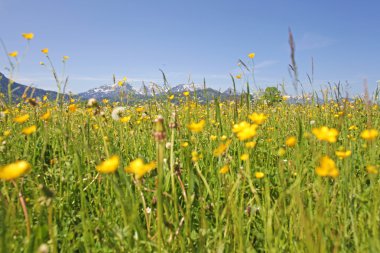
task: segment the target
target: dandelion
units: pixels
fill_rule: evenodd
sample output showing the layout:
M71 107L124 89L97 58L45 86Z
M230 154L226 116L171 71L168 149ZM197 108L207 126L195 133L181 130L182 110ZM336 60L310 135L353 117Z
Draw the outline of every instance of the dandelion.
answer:
M221 169L220 167L219 173L222 174L226 174L229 170L229 166L228 165L224 165Z
M217 138L217 136L215 135L211 135L210 138L211 141L215 141Z
M328 127L324 126L320 127L322 128L314 128L313 127L312 132L319 140L326 141L331 143L335 143L337 140L338 132L337 130L333 128L329 129Z
M96 166L96 170L100 173L106 174L115 172L117 169L119 165L120 161L119 162L119 158L117 155L113 155L108 159L102 162L98 165Z
M199 133L199 132L203 131L203 129L205 125L205 120L202 120L197 123L194 123L194 122L188 125L187 127L191 132L195 133Z
M87 106L90 107L96 107L98 104L97 100L94 98L90 98L87 103Z
M116 121L119 121L123 113L125 112L126 108L124 107L115 107L112 112L111 115L112 119Z
M249 158L249 154L245 153L241 155L240 158L242 161L247 161Z
M255 53L251 53L247 55L249 56L248 57L251 59L253 59L255 57Z
M244 128L240 131L237 134L237 136L240 141L244 141L253 138L255 135L256 137L257 132L256 132L258 125L253 124L253 125L248 126Z
M243 75L239 74L235 76L236 78L237 79L241 79L243 77L241 76Z
M130 173L135 175L136 179L139 179L152 170L156 167L156 163L155 162L151 162L147 164L144 164L143 160L140 158L138 158L133 161L125 168L125 172Z
M264 177L266 175L262 172L255 172L255 177L258 179L260 179Z
M326 177L326 176L335 178L336 177L339 175L339 171L336 166L335 162L330 158L327 156L325 156L320 159L320 164L315 170L317 174L318 175L322 177Z
M9 56L15 58L18 56L18 51L15 51L8 53Z
M63 60L64 62L68 60L69 58L69 56L63 56Z
M365 130L360 134L361 138L367 141L371 141L377 138L378 134L378 131L375 129L367 129Z
M189 146L189 143L187 142L182 142L181 145L181 147L185 148Z
M189 91L185 91L184 93L183 91L183 95L186 97L190 95L190 92Z
M47 110L46 113L43 114L40 118L40 119L45 121L49 119L51 115L51 114L50 110Z
M14 120L13 118L14 122L22 124L23 123L24 123L29 120L30 116L27 114L26 114L19 116L14 118Z
M22 33L22 37L26 39L27 40L32 40L34 38L34 34L32 33Z
M6 137L10 135L11 133L11 131L9 130L5 130L3 133L4 136Z
M16 161L16 162L9 164L3 167L0 167L0 179L7 180L12 180L18 178L26 173L31 167L31 166L28 162L24 161Z
M173 94L169 96L169 100L173 100L175 96L173 95L175 94Z
M218 146L213 152L213 155L216 157L221 156L228 148L231 142L232 141L228 141L225 143L223 143Z
M253 113L252 114L248 116L255 124L259 125L263 124L268 117L268 116L264 115L266 114L260 113L260 114L255 112Z
M378 166L371 165L367 165L366 168L367 172L370 174L378 174Z
M131 117L132 116L125 116L121 118L120 117L120 122L124 123L128 123L130 121Z
M24 128L22 131L23 134L28 135L32 134L32 133L36 132L37 128L36 125L32 125L32 126Z
M49 49L48 48L44 48L40 51L44 54L47 55L49 51Z
M251 149L255 147L256 146L256 142L255 141L252 141L245 143L245 147Z
M296 144L297 140L295 136L291 136L287 138L285 142L286 146L290 147L294 147Z
M351 125L348 129L348 130L353 131L353 130L357 130L359 128L355 125Z
M348 157L353 153L349 150L346 151L338 150L336 151L335 152L335 153L338 158L343 159Z
M75 112L77 108L76 104L70 104L68 107L69 111L74 112Z
M192 154L192 161L195 162L196 162L202 158L203 156L197 153L197 151L192 151L191 156Z
M280 148L277 153L279 154L277 155L281 157L284 156L286 154L286 150L284 148Z
M140 113L144 111L144 107L140 106L136 108L136 112Z

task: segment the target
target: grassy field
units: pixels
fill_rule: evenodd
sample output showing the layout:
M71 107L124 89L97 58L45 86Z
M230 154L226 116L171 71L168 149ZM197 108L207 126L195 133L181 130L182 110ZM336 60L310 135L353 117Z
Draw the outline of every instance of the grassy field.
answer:
M26 97L19 103L4 103L0 117L0 252L296 252L380 252L380 188L379 177L380 153L378 132L380 128L380 114L377 99L370 100L370 96L353 100L328 98L328 91L322 104L314 96L306 98L302 104L290 104L284 101L267 104L262 100L253 100L246 94L235 96L227 101L209 97L202 104L189 91L179 95L168 94L164 100L153 98L141 104L90 100L85 101L68 100L60 103L45 96L40 102Z

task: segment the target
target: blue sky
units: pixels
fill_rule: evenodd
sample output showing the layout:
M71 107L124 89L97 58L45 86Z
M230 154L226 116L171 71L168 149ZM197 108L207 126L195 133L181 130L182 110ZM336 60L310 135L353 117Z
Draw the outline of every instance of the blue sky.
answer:
M348 82L350 95L359 94L363 92L363 80L367 78L370 91L376 87L376 81L380 79L380 1L328 0L311 1L279 0L258 1L254 0L194 0L190 1L170 0L123 0L104 1L82 0L53 1L49 0L0 0L0 36L10 51L17 50L23 55L27 44L20 33L31 32L35 34L25 58L21 59L19 70L15 74L15 80L46 89L56 89L50 72L38 63L46 60L40 49L47 47L58 72L62 69L61 60L64 55L70 56L65 69L70 78L69 89L75 93L112 82L113 73L120 79L126 76L134 85L139 85L142 81L162 83L160 69L164 70L171 85L192 81L200 84L205 77L208 86L223 90L232 85L229 74L237 75L240 71L237 64L238 58L248 62L247 53L255 52L255 80L260 87L272 86L285 81L287 93L294 93L287 68L290 61L290 52L288 44L288 27L292 29L296 44L296 58L301 80L308 89L307 73L311 73L311 57L314 57L314 88L325 87L328 82ZM0 55L0 71L6 73L4 68L9 65L2 49ZM238 85L242 88L244 80L239 80Z

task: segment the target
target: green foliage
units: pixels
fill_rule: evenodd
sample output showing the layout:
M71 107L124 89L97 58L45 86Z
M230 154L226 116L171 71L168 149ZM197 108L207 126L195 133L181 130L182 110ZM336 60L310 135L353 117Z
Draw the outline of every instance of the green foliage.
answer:
M262 99L264 99L268 105L273 105L282 101L282 98L281 93L277 87L267 87L264 92Z

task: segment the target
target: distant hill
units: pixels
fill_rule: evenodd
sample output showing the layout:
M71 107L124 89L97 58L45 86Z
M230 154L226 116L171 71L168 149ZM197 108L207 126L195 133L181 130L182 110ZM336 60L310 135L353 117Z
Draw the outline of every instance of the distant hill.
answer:
M52 100L56 98L57 94L58 93L54 91L50 91L33 87L21 84L14 82L11 87L12 91L12 99L13 101L17 101L21 99L23 94L25 93L27 97L30 97L42 99L43 96L46 95ZM7 101L8 97L8 84L10 83L10 79L7 78L4 74L0 73L0 93L3 93Z

